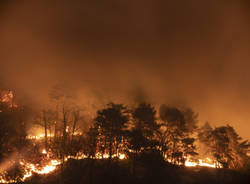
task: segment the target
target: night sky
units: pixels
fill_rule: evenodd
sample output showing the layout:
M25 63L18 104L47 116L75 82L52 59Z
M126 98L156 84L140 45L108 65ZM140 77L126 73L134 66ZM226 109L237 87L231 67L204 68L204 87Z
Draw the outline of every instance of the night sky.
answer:
M111 101L126 103L131 103L141 97L157 106L163 103L180 106L189 106L199 113L199 119L201 124L208 120L212 125L232 124L243 138L250 138L250 84L249 80L250 60L250 3L246 0L220 0L191 0L187 1L147 0L108 0L104 1L90 0L76 0L72 1L60 0L45 0L27 1L1 0L0 5L0 85L4 88L14 88L22 102L39 106L48 101L48 91L55 85L62 85L74 92L78 102L93 108Z

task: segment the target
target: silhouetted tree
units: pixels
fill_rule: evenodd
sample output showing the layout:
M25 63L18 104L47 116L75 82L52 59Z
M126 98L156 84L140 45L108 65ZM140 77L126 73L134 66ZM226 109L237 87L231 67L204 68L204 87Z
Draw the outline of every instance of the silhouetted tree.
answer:
M130 129L128 133L128 143L127 145L129 150L129 155L131 156L132 160L132 172L135 176L136 161L137 163L138 156L151 151L155 150L158 144L156 137L157 131L158 133L159 126L156 121L156 112L154 107L149 104L144 103L140 103L135 108L131 110L132 119L131 120Z
M131 140L131 146L136 148L137 150L135 151L140 151L154 148L156 145L156 141L155 137L158 131L160 126L157 124L156 119L156 111L153 106L149 105L151 104L141 103L136 108L132 110L132 118L133 118L132 122L131 135L132 135Z
M209 143L209 138L211 135L213 129L209 123L207 121L202 127L198 129L198 135L199 141L207 143L208 141Z
M161 144L161 149L164 155L170 162L179 164L184 163L187 156L196 153L194 143L195 139L190 137L194 131L197 127L197 116L190 108L182 110L175 107L170 107L163 104L160 108L160 119L162 119L160 140Z
M97 149L98 137L99 134L98 129L97 127L92 127L88 130L86 140L86 148L85 153L89 156L87 157L94 158L97 150L95 149Z
M13 105L9 105L8 103L0 101L0 162L6 163L8 161L7 165L3 164L0 169L8 172L1 172L3 179L11 179L16 181L20 181L24 174L23 167L19 164L19 160L25 156L23 151L28 142L26 138L26 124L28 116L28 109L22 106Z
M80 114L80 109L77 107L76 107L72 109L72 122L73 122L71 134L71 139L73 140L74 135L77 129L77 126L79 122L82 118Z
M98 130L100 136L103 136L105 141L100 144L108 144L105 146L109 149L108 150L109 157L111 160L113 153L118 153L118 145L122 143L122 138L124 134L124 130L128 127L125 126L129 119L129 117L127 113L127 109L122 104L118 104L110 103L111 104L107 104L107 107L103 109L97 111L97 115L94 121L94 126L99 129Z
M25 111L25 108L20 106L18 107L9 107L7 103L0 102L0 160L7 157L8 155L9 157L11 153L19 153L26 143L26 126L25 126L27 115Z
M189 134L190 135L196 131L198 127L198 119L197 121L198 117L198 114L194 112L191 108L183 108L185 109L181 110L182 114L183 114L185 123L185 132Z

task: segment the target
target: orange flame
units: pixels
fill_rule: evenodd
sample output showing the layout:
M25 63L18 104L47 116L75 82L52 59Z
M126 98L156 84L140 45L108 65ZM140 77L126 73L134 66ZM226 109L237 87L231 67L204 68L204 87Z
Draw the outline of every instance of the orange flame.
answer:
M194 167L201 166L205 167L218 168L222 168L222 165L217 162L212 160L213 159L207 158L205 159L199 159L198 162L191 161L190 159L187 159L185 163L185 166L188 167Z

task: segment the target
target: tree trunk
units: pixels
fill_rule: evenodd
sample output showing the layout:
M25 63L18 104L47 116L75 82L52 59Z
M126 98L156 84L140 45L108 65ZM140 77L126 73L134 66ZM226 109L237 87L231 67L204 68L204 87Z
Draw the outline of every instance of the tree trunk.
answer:
M73 127L72 130L71 141L73 141L74 134L76 129L76 125L78 120L77 117L74 117Z
M109 142L109 159L112 159L112 139L110 135Z
M47 133L47 120L45 111L43 111L43 117L44 125L44 129L45 137L44 135L45 147L46 151L48 146Z
M54 142L56 142L57 134L57 122L55 120L54 133Z

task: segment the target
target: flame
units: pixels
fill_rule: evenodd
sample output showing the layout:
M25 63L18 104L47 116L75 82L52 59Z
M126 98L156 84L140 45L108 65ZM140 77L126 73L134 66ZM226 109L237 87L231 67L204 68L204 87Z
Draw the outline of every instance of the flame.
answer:
M194 167L201 166L205 167L218 168L222 168L222 165L217 162L212 160L213 159L207 158L205 159L199 159L198 162L191 161L190 159L187 159L185 163L185 166L188 167Z
M1 177L0 179L0 183L16 183L16 181L14 180L6 180Z
M52 165L48 165L46 166L43 168L41 168L43 169L39 171L38 169L37 173L40 174L47 174L55 170L56 168L56 166Z
M45 138L45 134L40 134L38 135L32 136L34 135L28 135L27 138L30 139L34 139L38 140L43 139ZM48 134L47 137L54 137L52 135Z
M41 152L43 154L42 159L43 157L43 163L37 164L31 163L23 158L19 163L24 167L24 175L22 179L20 180L24 181L28 178L33 177L31 176L35 173L41 175L49 174L50 173L56 170L57 166L61 164L61 161L54 158L52 153L46 149L42 149ZM201 166L215 168L222 168L222 165L215 161L209 158L201 159L194 161L190 158L186 158L188 159L185 162L185 166L188 167L194 167ZM79 152L76 156L69 155L65 157L64 161L66 162L70 159L80 160L88 158L88 156L83 153ZM105 153L103 154L99 152L92 158L97 159L107 159L109 158L109 154ZM127 155L123 153L112 154L112 158L116 158L122 160L127 159ZM5 173L3 171L2 176L0 173L0 183L14 183L17 181L9 180L4 180L4 177L3 177ZM28 136L29 139L44 139L44 134L39 134L35 136ZM172 162L171 161L165 156L166 161ZM48 134L48 138L52 135Z
M47 153L46 149L43 149L42 152L42 154L47 154Z
M45 134L43 133L41 133L37 135L28 135L27 138L31 140L33 139L40 140L45 138ZM83 133L79 131L75 131L73 135L75 136L79 136L83 134ZM47 134L47 137L49 138L52 137L50 138L54 137L54 134L50 135L52 134ZM66 132L69 132L68 128L67 130L66 128ZM0 111L1 113L1 109Z
M120 154L119 157L120 160L122 160L126 158L126 155L124 154Z
M185 166L188 167L194 167L198 166L198 163L189 161L188 159L185 163Z
M33 173L40 174L47 174L53 172L56 168L57 166L61 164L61 162L57 160L51 160L48 164L42 167L40 167L37 165L23 161L20 162L21 165L25 166L25 173L23 179L23 181L28 178L32 176Z
M18 163L23 166L25 171L24 174L23 178L20 180L24 181L28 178L30 178L33 174L34 173L41 175L49 174L50 173L56 170L57 166L61 164L61 161L56 159L52 159L45 164L43 165L30 163L26 160L22 160ZM187 167L194 167L201 166L215 168L222 168L221 164L218 163L209 158L201 159L197 160L196 162L189 158L188 158L185 163L186 168ZM74 159L78 160L85 159L88 157L82 153L78 153L77 156L67 156L64 161L68 161L68 159ZM105 153L105 154L98 153L95 155L95 159L105 159L109 158L109 155ZM112 158L118 158L121 160L128 158L125 154L121 153L118 157L116 154L112 155ZM1 174L0 177L0 183L14 183L17 181L11 180L4 180L4 179ZM46 149L43 149L41 153L46 154L46 158L49 159L48 153Z
M6 103L7 104L9 108L16 108L17 106L17 105L14 101L14 95L13 91L9 90L4 90L6 91L0 91L0 102Z
M109 158L109 154L105 153L102 155L101 153L97 153L95 156L95 159L108 159ZM119 158L121 160L126 159L126 155L124 154L117 154L119 155L115 154L110 157L115 158ZM86 159L86 156L85 157Z
M24 166L25 168L25 173L22 179L22 181L26 181L25 180L33 175L33 173L39 174L39 175L43 174L48 174L56 170L57 166L61 164L61 161L59 160L53 159L55 160L48 161L50 162L43 166L41 166L38 164L29 163L24 160L20 161L20 165ZM68 161L68 159L74 159L79 160L88 158L87 157L87 156L83 154L79 154L76 156L67 156L64 161ZM126 155L124 154L120 154L119 157L121 160L126 158ZM101 155L100 153L96 155L97 160L98 159L102 159ZM103 157L105 159L109 158L109 156L108 154L104 154ZM47 154L47 152L44 148L42 151L43 154ZM10 183L10 181L6 182L1 182L4 181L0 179L0 182L5 183ZM112 157L117 157L117 155L113 155Z

